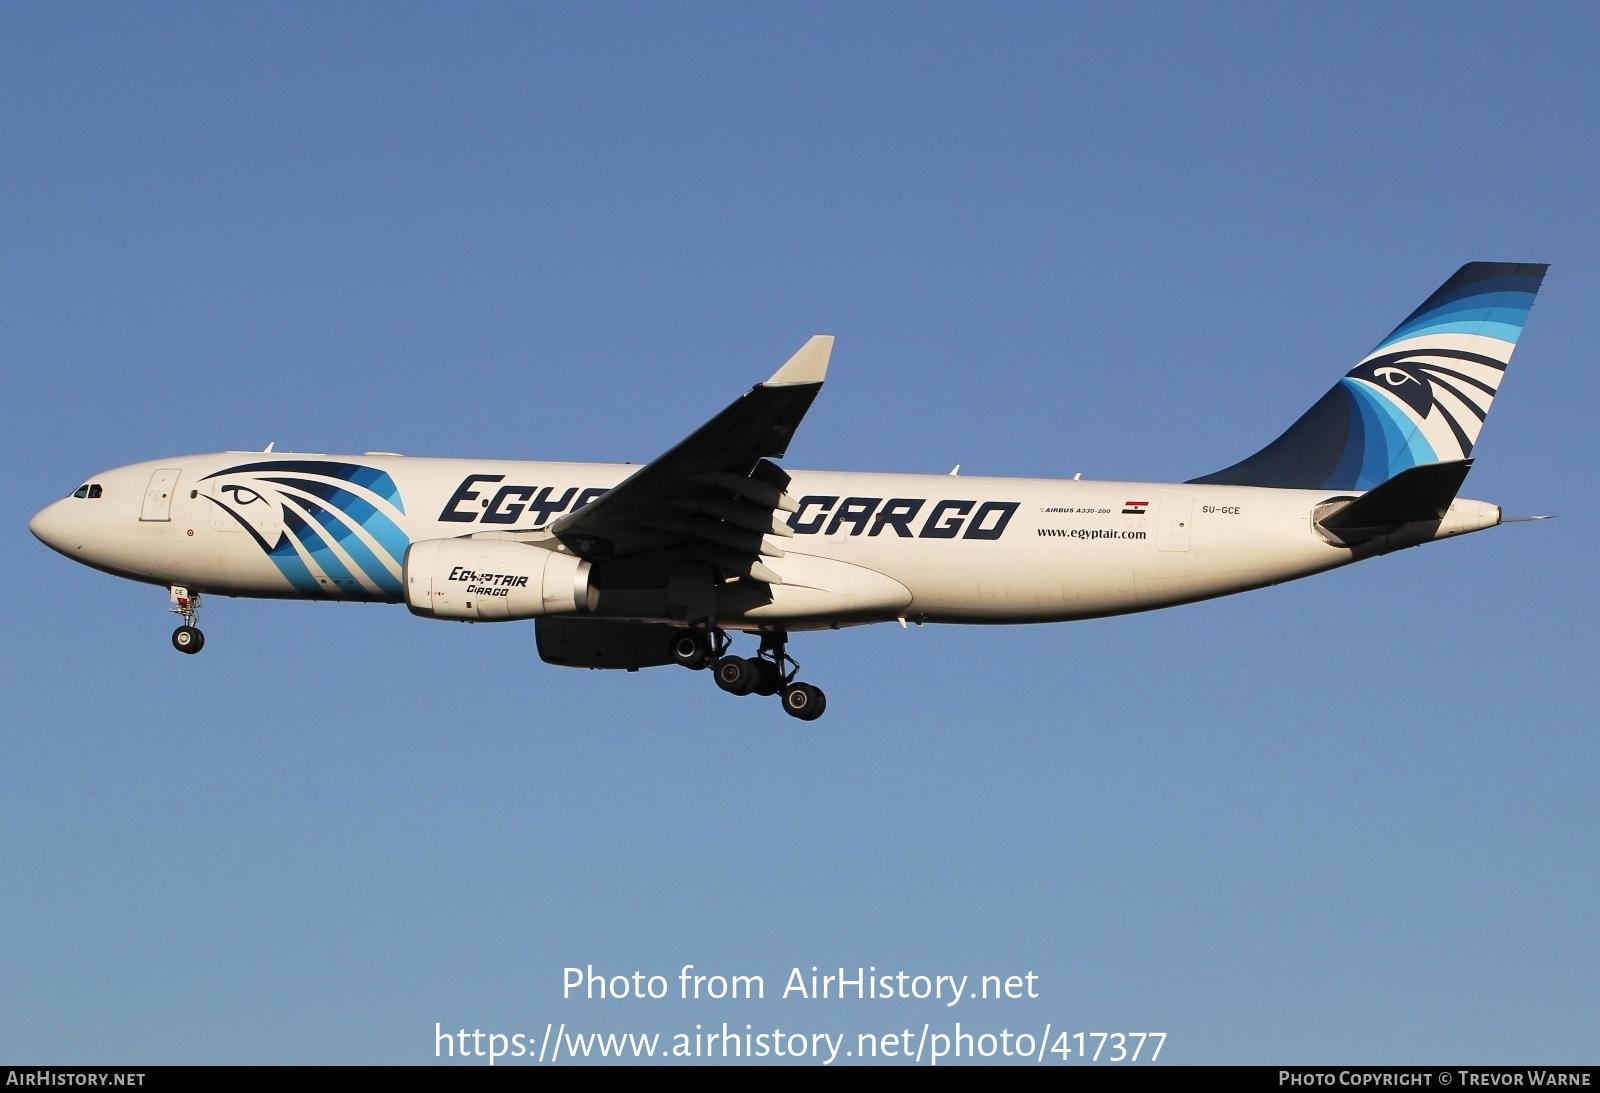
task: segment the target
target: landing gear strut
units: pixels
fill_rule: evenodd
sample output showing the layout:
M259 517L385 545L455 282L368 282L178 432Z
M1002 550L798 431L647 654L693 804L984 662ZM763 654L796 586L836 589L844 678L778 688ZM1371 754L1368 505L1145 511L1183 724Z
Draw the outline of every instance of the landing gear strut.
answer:
M192 593L184 586L169 586L169 593L174 604L172 611L179 614L183 622L173 633L171 639L174 649L187 654L196 654L204 647L204 634L196 625L201 598L199 593Z
M733 695L780 696L784 711L799 720L812 721L820 717L826 709L826 697L819 687L795 681L800 665L786 654L786 635L783 631L763 632L757 656L749 658L728 654L731 643L723 631L709 629L681 631L674 639L674 658L687 667L699 669L715 663L714 679L719 688Z

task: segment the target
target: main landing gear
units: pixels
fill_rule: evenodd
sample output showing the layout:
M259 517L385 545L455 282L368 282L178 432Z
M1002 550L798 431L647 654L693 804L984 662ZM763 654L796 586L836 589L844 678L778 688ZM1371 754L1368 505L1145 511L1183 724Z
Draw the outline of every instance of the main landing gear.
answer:
M760 649L755 657L745 658L730 654L731 641L723 630L701 626L680 631L673 636L672 654L677 663L693 670L714 669L714 678L718 688L735 695L780 696L783 709L791 716L804 721L816 721L826 710L826 698L822 690L814 685L794 681L800 665L786 654L786 634L780 631L762 633Z
M187 654L196 654L204 647L204 634L196 625L201 596L198 592L192 593L183 586L170 586L169 591L174 606L171 611L179 614L183 622L173 633L171 639L174 649Z

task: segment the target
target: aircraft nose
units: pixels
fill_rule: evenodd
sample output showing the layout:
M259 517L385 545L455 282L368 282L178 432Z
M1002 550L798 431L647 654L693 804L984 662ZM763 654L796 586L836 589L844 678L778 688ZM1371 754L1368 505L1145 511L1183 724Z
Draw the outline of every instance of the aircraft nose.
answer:
M64 502L58 501L37 512L29 522L29 531L44 544L58 551L64 550L65 530L65 518L62 510Z

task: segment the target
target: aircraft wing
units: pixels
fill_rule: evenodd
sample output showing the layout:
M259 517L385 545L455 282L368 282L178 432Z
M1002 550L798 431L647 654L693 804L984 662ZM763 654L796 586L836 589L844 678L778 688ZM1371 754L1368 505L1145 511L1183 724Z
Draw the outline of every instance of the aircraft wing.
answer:
M760 558L783 556L771 539L793 536L778 511L793 511L794 504L785 493L789 476L768 459L783 456L795 431L823 384L834 340L830 335L814 335L783 366L676 445L588 505L555 521L547 530L573 551L584 558L626 557L667 552L704 560L723 572L775 583L777 576L760 563Z

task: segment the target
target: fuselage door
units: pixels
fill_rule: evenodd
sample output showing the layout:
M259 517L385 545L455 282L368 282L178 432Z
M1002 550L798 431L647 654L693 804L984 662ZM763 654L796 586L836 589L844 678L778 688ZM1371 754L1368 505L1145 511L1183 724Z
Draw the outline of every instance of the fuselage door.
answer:
M144 499L140 517L140 521L169 521L173 492L181 472L179 468L163 468L155 471L152 475Z

